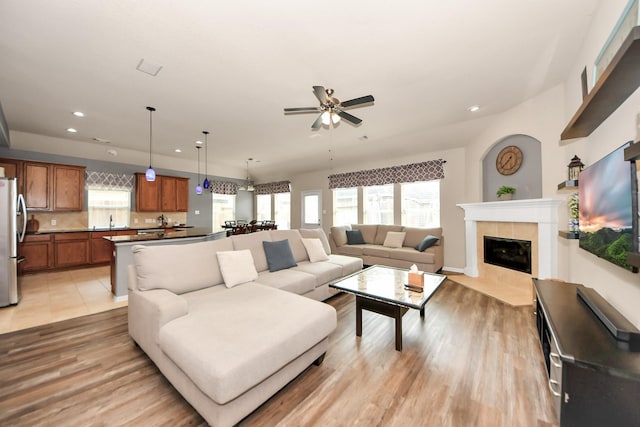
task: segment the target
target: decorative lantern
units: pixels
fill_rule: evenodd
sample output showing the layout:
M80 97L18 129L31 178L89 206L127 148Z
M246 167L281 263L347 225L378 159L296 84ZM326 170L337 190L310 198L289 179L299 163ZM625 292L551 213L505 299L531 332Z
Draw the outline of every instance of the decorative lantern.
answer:
M573 157L568 165L568 179L571 180L578 180L580 172L584 169L584 164L582 163L580 158L576 155L573 156L575 157Z

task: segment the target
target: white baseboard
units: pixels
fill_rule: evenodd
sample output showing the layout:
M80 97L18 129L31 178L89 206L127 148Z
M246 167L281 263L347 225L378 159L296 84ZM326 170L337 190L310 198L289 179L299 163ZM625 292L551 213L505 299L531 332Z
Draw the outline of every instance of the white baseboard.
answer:
M445 266L441 270L448 271L456 273L464 273L464 268L449 267Z
M113 298L113 302L117 302L128 301L128 295L120 296L115 296L114 294Z

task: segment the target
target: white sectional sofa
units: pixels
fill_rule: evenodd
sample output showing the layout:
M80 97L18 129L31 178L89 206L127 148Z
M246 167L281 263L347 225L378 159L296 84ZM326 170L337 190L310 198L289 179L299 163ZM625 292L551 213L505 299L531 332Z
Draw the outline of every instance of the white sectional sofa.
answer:
M428 228L406 227L399 225L365 224L353 224L349 226L335 226L330 229L330 245L333 253L362 258L364 265L373 265L377 264L401 268L408 268L415 264L422 271L434 273L442 269L444 265L444 240L442 228ZM348 244L347 231L359 230L363 240L358 244ZM434 244L421 251L415 248L429 236L433 237ZM390 237L395 237L400 239L392 239L386 240Z
M330 305L320 302L333 294L329 282L363 269L361 259L328 253L329 243L321 230L300 230L308 238L322 239L321 250L307 252L299 230L270 230L211 241L179 245L150 246L138 245L133 247L135 265L129 266L129 334L179 392L213 426L230 426L236 424L313 363L320 364L328 346L328 337L337 325L336 311ZM290 257L268 257L263 244L281 247L285 240L296 265L271 272L269 265ZM253 280L238 284L248 277Z

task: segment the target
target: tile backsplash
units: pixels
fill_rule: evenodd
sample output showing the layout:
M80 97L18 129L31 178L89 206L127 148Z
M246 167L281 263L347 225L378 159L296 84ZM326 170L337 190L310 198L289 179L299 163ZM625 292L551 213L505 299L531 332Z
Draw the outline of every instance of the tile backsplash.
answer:
M88 211L76 212L39 212L28 212L27 219L36 219L39 223L38 231L51 231L86 230L89 228L88 223ZM130 212L130 228L154 228L159 226L158 217L164 213L160 212ZM164 214L167 219L168 225L182 224L186 224L187 212L172 212Z

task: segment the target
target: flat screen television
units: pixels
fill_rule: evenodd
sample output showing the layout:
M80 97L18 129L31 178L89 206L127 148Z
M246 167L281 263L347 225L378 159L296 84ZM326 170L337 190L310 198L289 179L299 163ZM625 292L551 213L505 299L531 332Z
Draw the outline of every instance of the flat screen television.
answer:
M631 271L638 272L637 268L631 266L626 261L628 252L638 252L638 202L636 166L634 161L625 161L624 156L624 149L633 143L628 142L583 170L579 176L579 247L584 249L606 260Z

